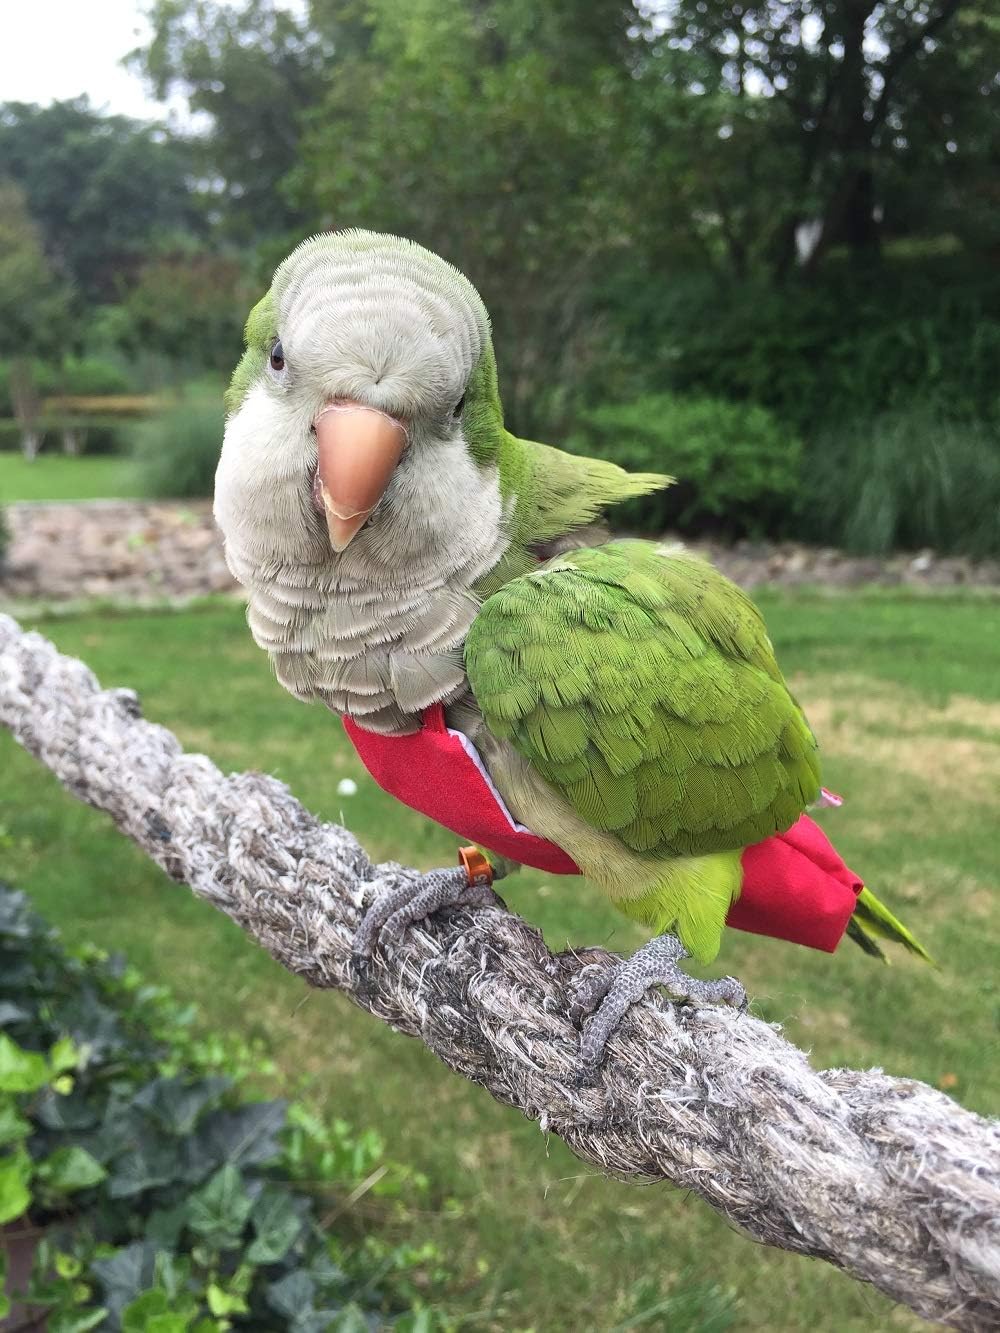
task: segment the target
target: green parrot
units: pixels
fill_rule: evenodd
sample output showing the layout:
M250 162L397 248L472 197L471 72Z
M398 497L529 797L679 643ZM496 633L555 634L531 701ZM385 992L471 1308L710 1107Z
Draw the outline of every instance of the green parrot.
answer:
M449 725L470 739L505 806L522 826L561 849L621 910L657 935L630 960L580 988L577 1008L588 1015L581 1056L594 1067L622 1013L652 984L694 1001L746 1002L736 980L695 981L680 970L681 959L714 960L729 910L740 891L742 850L792 826L821 793L817 745L803 713L784 683L761 615L740 588L679 546L611 538L601 521L606 508L670 484L666 475L640 474L515 437L505 429L488 315L476 290L458 270L414 242L353 229L310 238L284 261L246 323L246 349L228 389L226 431L216 479L215 511L231 570L248 592L248 624L284 687L301 700L318 700L368 731L391 737L417 732L426 709L443 704ZM467 877L442 870L415 893L409 885L382 894L358 930L357 954L370 957L380 930L395 933L441 906L470 899ZM871 953L887 937L926 957L919 943L867 889L848 930Z

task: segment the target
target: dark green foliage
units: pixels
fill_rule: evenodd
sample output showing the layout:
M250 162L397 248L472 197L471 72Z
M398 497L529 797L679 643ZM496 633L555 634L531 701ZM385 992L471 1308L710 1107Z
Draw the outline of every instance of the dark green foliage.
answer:
M0 104L0 172L23 189L32 216L39 228L44 249L62 277L69 279L84 300L112 300L148 255L150 248L179 229L200 230L202 208L191 182L192 151L185 139L159 133L156 127L126 117L100 114L84 97L41 106L12 102Z
M378 1137L317 1119L303 1105L243 1100L246 1075L263 1064L258 1050L195 1033L191 1008L185 1010L122 963L88 948L69 951L27 908L24 897L0 885L0 1224L25 1216L44 1231L30 1285L20 1298L32 1309L48 1310L52 1333L97 1327L129 1333L206 1333L231 1328L259 1331L388 1328L425 1331L448 1326L415 1296L415 1284L436 1280L435 1256L429 1249L387 1245L377 1234L359 1230L344 1199L377 1172L370 1197L391 1197L403 1208L401 1192L421 1189L420 1180L382 1160ZM0 1254L0 1319L5 1314Z
M141 383L156 387L236 364L239 317L266 286L275 263L309 232L355 224L410 235L455 262L480 287L491 312L507 426L522 436L558 442L575 432L613 459L659 444L579 425L581 411L668 392L765 407L815 452L829 427L920 407L933 421L999 421L1000 291L995 144L1000 140L999 25L983 0L904 0L892 5L846 5L837 0L785 0L738 6L726 0L675 0L667 24L628 0L439 0L415 7L382 0L312 0L290 11L270 0L158 0L150 6L150 39L132 62L160 96L180 93L212 123L194 138L97 113L84 101L0 108L0 182L12 221L0 295L9 354L57 357L69 347L126 352ZM814 537L817 519L787 486L794 471L760 462L774 453L758 439L725 479L706 435L688 456L665 460L683 485L623 520L734 534ZM944 538L958 551L988 549L978 519ZM824 506L831 515L852 507L834 482ZM29 402L21 410L26 451L38 440ZM209 467L197 479L165 485L207 492ZM864 447L840 476L866 466ZM858 539L827 524L830 541ZM100 310L80 319L85 300Z
M835 542L862 553L884 554L896 548L915 549L928 546L940 551L983 557L1000 555L1000 421L993 425L941 421L930 411L911 410L870 419L858 418L821 430L809 450L804 469L806 535L815 540Z
M177 253L155 257L143 265L133 287L120 308L123 318L118 334L119 341L134 357L159 352L186 374L202 375L208 370L230 372L239 348L247 306L253 298L253 287L248 287L245 266L236 258L224 258L213 252Z
M42 230L29 208L26 194L17 184L5 179L0 166L0 355L11 360L24 361L34 356L58 353L61 335L65 329L71 301L71 289L60 277L44 250ZM2 141L2 115L0 111L0 145Z
M142 424L136 432L134 457L138 467L141 493L152 498L195 498L211 496L223 436L224 420L221 394L197 389L154 418Z
M60 364L32 360L31 368L37 390L42 399L55 395L88 396L95 395L113 395L127 393L132 387L127 375L117 364L94 357L69 357ZM0 418L8 416L14 411L10 390L10 361L0 360Z
M581 414L580 428L568 445L574 452L599 455L631 471L661 471L677 477L676 485L620 507L615 522L657 535L670 528L690 535L712 530L737 536L765 534L781 525L797 493L801 442L766 409L707 397L660 393L643 395L628 403L604 405Z
M918 404L949 420L1000 419L996 369L1000 361L1000 274L958 257L887 259L876 273L855 273L844 263L835 264L811 285L797 280L777 289L753 282L721 281L705 273L675 277L666 285L624 283L617 295L629 331L626 358L637 365L648 359L643 383L764 404L807 439L830 423Z
M59 449L64 431L75 431L81 454L104 454L120 452L125 429L122 418L114 415L44 410L45 398L64 395L78 397L126 394L132 387L128 377L119 365L100 358L68 356L59 364L32 359L30 367L41 410L36 426L44 440L43 448L49 451ZM14 409L10 387L11 362L0 360L0 451L19 449L22 432L20 424L13 419Z

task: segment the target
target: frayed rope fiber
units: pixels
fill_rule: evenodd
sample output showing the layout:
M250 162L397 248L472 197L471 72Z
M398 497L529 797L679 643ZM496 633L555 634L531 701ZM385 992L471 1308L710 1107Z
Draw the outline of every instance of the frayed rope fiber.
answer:
M373 865L349 831L317 821L277 780L254 772L224 776L205 756L186 754L170 731L144 721L132 691L102 690L87 666L0 615L0 722L78 798L110 814L117 826L174 878L230 916L283 966L316 987L337 988L380 1019L424 1042L448 1066L563 1139L582 1160L617 1176L669 1182L696 1194L759 1242L826 1260L932 1320L969 1330L1000 1329L1000 1123L987 1121L919 1082L871 1071L815 1070L775 1026L727 1009L681 1007L655 996L633 1010L612 1040L600 1080L592 1087L575 1086L579 1035L568 1019L570 981L580 972L580 957L550 955L537 931L499 906L444 912L408 931L386 956L377 951L362 991L351 968L351 943L362 912L381 888L420 872L393 864ZM587 950L587 965L611 955Z

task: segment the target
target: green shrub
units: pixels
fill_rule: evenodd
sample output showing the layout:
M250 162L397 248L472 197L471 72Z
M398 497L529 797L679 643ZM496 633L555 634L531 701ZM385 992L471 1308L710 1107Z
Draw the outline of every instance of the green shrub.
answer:
M801 443L765 409L711 398L649 393L628 403L604 405L582 414L578 430L567 445L572 451L604 457L632 471L660 471L678 478L675 485L663 492L631 503L616 511L616 524L658 534L669 528L688 534L716 531L733 536L769 533L787 521L788 510L797 491Z
M194 498L211 496L223 436L224 418L221 396L199 390L190 394L165 411L136 428L134 455L138 468L141 493L152 498Z
M31 363L39 394L44 398L52 395L95 396L127 393L132 387L129 378L120 367L112 362L92 357L74 358L68 356L60 367L36 360ZM11 416L13 409L9 386L9 363L0 361L0 417Z
M122 963L91 949L67 950L15 893L0 885L0 1226L19 1219L42 1234L28 1287L13 1296L35 1315L46 1315L49 1333L77 1333L96 1327L128 1333L222 1333L225 1329L306 1333L392 1329L424 1333L451 1326L428 1305L426 1295L443 1277L430 1246L392 1244L370 1222L380 1208L394 1226L409 1219L409 1197L425 1203L426 1181L384 1161L378 1136L316 1117L303 1104L248 1100L241 1086L263 1063L257 1049L195 1032L191 1007L183 1008ZM351 1206L351 1194L363 1185L369 1202L363 1226ZM0 1322L9 1313L0 1249Z
M808 498L803 507L803 537L812 540L827 540L857 552L875 554L929 547L941 552L983 557L1000 555L1000 428L982 424L939 421L931 412L913 409L865 421L827 427L809 446L803 471Z
M1000 359L1000 272L955 257L910 261L888 258L875 275L832 263L810 283L793 279L778 287L701 273L673 274L669 282L619 282L608 297L622 323L625 353L641 373L646 387L758 403L770 409L806 439L828 422L903 410L916 399L942 419L1000 421L996 367Z

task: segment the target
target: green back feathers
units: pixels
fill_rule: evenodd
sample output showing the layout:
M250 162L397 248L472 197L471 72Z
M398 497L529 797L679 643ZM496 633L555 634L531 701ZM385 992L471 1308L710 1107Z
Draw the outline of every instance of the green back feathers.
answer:
M761 617L745 595L706 563L644 542L630 541L573 551L506 585L485 603L466 640L466 672L489 729L510 741L589 825L619 838L628 848L655 856L698 856L744 847L789 827L820 792L815 739L781 678Z

